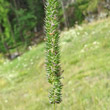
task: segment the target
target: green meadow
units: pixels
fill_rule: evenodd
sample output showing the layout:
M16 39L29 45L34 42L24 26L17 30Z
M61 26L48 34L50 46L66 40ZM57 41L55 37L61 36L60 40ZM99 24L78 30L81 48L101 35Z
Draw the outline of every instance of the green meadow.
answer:
M57 106L57 110L110 110L110 18L102 20L88 24L84 24L80 26L76 26L68 30L61 32L60 42L61 60L62 69L64 70L62 82L63 83L62 98L63 100L61 104ZM30 50L23 54L23 55L12 61L6 60L0 54L0 110L53 110L53 105L50 104L48 98L48 93L50 86L47 81L45 69L45 44L44 42L36 46L32 46Z

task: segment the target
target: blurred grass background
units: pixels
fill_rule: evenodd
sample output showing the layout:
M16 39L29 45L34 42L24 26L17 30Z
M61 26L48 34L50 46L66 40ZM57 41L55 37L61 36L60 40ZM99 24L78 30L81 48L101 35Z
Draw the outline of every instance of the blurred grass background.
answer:
M76 25L77 26L61 33L60 45L61 49L61 61L62 67L64 71L64 78L62 81L64 85L62 93L63 95L63 102L57 106L57 110L110 110L110 87L109 89L110 83L110 18L102 20L88 24L84 24L80 26ZM0 55L0 110L53 110L53 106L49 104L48 97L49 84L46 79L45 66L45 45L46 44L42 43L37 46L31 47L31 50L27 52L23 55L12 61L6 60L2 58L2 55Z

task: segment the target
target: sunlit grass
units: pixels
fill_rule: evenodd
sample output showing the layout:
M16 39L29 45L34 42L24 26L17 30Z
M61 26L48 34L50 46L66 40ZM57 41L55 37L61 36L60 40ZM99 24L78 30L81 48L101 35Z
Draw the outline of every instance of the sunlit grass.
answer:
M78 26L74 29L74 28L67 31L62 32L61 35L60 45L61 47L61 59L62 67L64 70L64 79L62 80L64 85L63 90L63 101L59 106L58 104L57 110L110 110L109 102L110 104L110 87L109 89L110 83L110 27L110 19L105 19L107 20L100 21L90 24L86 25ZM45 63L45 45L43 42L36 47L32 47L32 49L24 54L24 55L11 62L7 60L3 61L3 64L0 65L0 110L53 110L53 106L49 104L48 98L48 94L49 86L46 79L45 66L44 61Z

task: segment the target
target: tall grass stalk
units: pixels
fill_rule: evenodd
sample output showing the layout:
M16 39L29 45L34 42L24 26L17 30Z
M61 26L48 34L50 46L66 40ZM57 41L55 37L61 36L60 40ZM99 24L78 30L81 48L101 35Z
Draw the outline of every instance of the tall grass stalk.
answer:
M45 25L46 39L45 37L46 43L46 65L47 77L48 81L52 86L49 93L49 99L51 104L54 104L54 110L56 109L56 106L55 105L60 103L62 100L62 96L61 92L62 88L61 78L62 70L61 72L60 60L59 43L59 27L58 16L59 4L58 0L47 0L45 7L46 11Z

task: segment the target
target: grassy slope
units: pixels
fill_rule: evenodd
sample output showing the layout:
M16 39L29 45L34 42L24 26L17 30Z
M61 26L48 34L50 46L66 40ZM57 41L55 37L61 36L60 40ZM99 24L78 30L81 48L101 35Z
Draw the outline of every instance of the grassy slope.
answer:
M60 43L61 47L61 58L62 68L65 70L63 76L64 76L63 85L64 83L63 92L63 101L59 106L58 104L57 110L110 110L110 87L109 89L110 83L110 18L105 20L96 22L88 25L84 25L80 27L78 26L74 29L69 30L61 33L61 39ZM21 57L11 62L5 61L3 65L0 65L0 110L53 110L53 106L48 103L48 91L50 86L46 79L45 67L44 62L44 55L45 47L44 42L36 47L33 47L32 50L26 53Z

